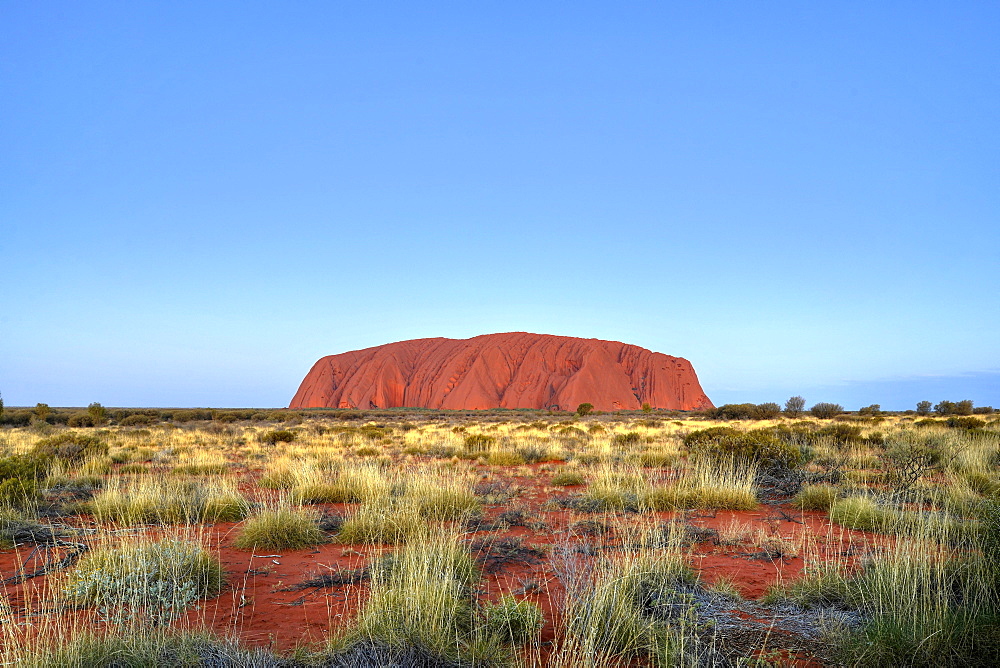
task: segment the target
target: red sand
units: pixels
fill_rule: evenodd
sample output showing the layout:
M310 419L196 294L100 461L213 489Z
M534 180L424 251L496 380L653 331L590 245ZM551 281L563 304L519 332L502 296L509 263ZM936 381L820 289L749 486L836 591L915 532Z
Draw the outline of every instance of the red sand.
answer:
M313 366L290 403L289 408L331 407L360 409L406 407L463 410L499 408L521 408L575 410L580 403L591 403L597 410L638 410L644 402L661 409L692 410L712 407L689 361L618 342L517 332L485 335L463 340L434 338L405 341L324 357Z
M227 574L227 584L222 594L203 603L179 623L207 627L225 635L236 635L247 645L268 647L281 651L320 642L355 615L365 601L368 583L317 589L288 590L293 585L330 568L359 568L393 547L331 543L300 551L241 550L233 547L240 523L220 523L195 528L209 548L217 551ZM514 475L514 471L489 469L497 479L509 481L520 489L518 496L507 504L488 507L485 518L488 522L507 509L522 508L531 519L531 526L467 533L466 540L516 538L547 553L536 563L515 562L503 564L496 572L484 574L477 594L483 599L495 600L509 592L540 604L546 619L542 642L554 639L563 589L547 556L556 546L584 542L615 544L616 536L592 538L572 529L575 522L590 519L605 521L611 517L556 509L545 503L556 495L567 494L567 490L548 486L549 475L532 466L530 475ZM792 582L802 575L803 555L772 559L758 555L752 541L726 547L707 541L692 546L692 565L707 584L723 577L729 577L746 598L759 599L771 585ZM770 535L791 539L802 531L817 538L827 554L865 551L856 547L872 545L873 536L832 526L823 512L799 512L786 505L764 506L749 512L701 511L687 512L684 519L693 526L721 529L733 520L763 529ZM32 590L44 592L48 577L42 577L5 587L7 598L15 613L24 612ZM13 574L34 548L27 545L0 552L0 574L5 578ZM647 522L651 516L639 514L618 514L615 520ZM88 517L66 518L71 526L94 526ZM326 511L349 513L353 508L339 504L323 506ZM677 519L677 513L656 513L656 520ZM815 665L808 657L791 660L796 665ZM149 528L153 536L170 529Z

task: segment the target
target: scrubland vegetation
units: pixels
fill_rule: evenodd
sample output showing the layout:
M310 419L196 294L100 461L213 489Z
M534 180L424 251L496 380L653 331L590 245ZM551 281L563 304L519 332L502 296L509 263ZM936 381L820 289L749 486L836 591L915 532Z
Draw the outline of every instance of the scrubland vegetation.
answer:
M806 405L795 397L786 404L730 405L700 415L644 411L601 415L584 404L575 413L386 411L116 410L93 404L84 410L6 408L0 433L0 663L30 666L475 666L996 665L1000 651L1000 417L964 402L921 403L913 415L887 414L874 404L853 415L832 404Z

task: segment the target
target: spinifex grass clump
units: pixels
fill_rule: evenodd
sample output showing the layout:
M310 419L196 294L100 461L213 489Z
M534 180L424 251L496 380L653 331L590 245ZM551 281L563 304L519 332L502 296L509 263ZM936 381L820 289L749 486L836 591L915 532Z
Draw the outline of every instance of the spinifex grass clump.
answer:
M519 600L511 596L504 596L497 603L485 606L482 611L485 619L485 628L486 632L500 639L506 644L517 646L521 646L537 639L544 623L544 616L539 606L527 600Z
M391 471L372 463L365 463L351 466L344 466L334 473L328 468L316 465L305 467L296 472L296 479L291 488L292 500L297 503L342 503L377 502L393 495L401 483Z
M590 483L583 495L587 507L602 511L638 511L642 505L642 502L652 490L652 485L644 471L636 467L604 466L593 475Z
M145 621L156 625L166 623L180 615L198 600L219 594L223 581L222 567L217 558L196 542L172 538L151 542L130 542L103 545L83 556L73 570L69 572L62 587L62 592L68 602L78 606L93 606L104 616L117 622Z
M413 505L421 516L431 520L454 520L477 513L481 507L481 502L472 490L472 482L469 478L455 475L436 475L428 473L409 476L401 503Z
M232 521L241 519L248 514L251 505L237 489L234 481L222 479L208 481L171 478L138 477L133 479L111 478L103 490L95 496L91 503L92 511L99 521L132 524L148 522L173 523L190 523L208 521Z
M240 534L235 541L236 546L243 549L295 550L326 542L327 536L317 525L315 516L302 510L285 506L280 506L272 508L265 509L247 520Z
M144 629L140 634L130 627L117 633L95 633L89 630L67 635L57 633L37 635L29 646L14 649L8 656L0 656L11 661L4 665L16 665L22 668L79 668L106 667L151 668L185 666L234 666L260 668L276 668L287 664L265 650L242 648L236 639L215 637L204 632L178 631L167 629Z
M871 620L860 632L847 639L843 650L851 665L992 666L1000 653L1000 599L997 589L995 556L985 557L980 548L964 554L956 554L953 549L943 546L931 530L926 536L897 543L893 549L875 556L851 585L852 600Z
M848 665L967 666L994 665L1000 647L1000 568L995 557L1000 547L1000 516L985 510L979 520L959 533L932 522L912 522L905 524L907 537L878 548L859 568L850 568L837 557L809 558L803 578L769 594L767 602L783 599L805 606L833 606L861 611L865 623L858 630L841 635L841 660Z
M656 486L644 496L644 506L654 510L670 510L690 508L705 508L739 510L751 510L758 504L754 482L758 471L758 463L750 461L730 458L699 457L695 460L691 469L677 481L671 484Z
M693 625L693 607L682 589L695 581L675 541L653 549L642 546L651 542L643 538L628 551L616 557L586 557L566 546L557 552L556 572L565 587L564 618L565 626L557 631L557 642L550 666L578 666L628 665L631 661L653 661L653 665L684 665L684 645Z
M419 536L426 535L430 528L427 522L413 505L394 500L386 503L372 503L362 504L357 511L343 522L337 535L337 540L343 543L360 543L391 544L402 543Z
M829 510L838 497L838 489L833 485L821 483L821 484L804 485L793 500L793 505L802 510Z
M583 485L586 481L583 475L580 471L563 467L557 471L550 481L552 485L559 486L572 486Z
M941 513L897 509L868 497L850 497L836 500L829 508L830 520L855 529L891 534L905 534L918 535L930 531L941 537L941 541L958 538L968 528L969 524Z
M394 657L419 655L425 663L411 665L501 666L509 661L509 653L494 636L483 632L477 623L472 588L479 575L468 552L453 535L439 533L398 549L371 569L370 595L353 628L337 642L339 656L348 657L372 647L389 649Z

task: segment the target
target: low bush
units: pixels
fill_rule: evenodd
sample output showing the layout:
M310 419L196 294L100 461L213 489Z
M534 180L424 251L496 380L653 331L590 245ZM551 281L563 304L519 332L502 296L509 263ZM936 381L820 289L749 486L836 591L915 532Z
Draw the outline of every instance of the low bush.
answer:
M832 418L843 413L845 409L841 405L833 403L824 402L820 402L810 408L810 413L815 417L823 419L827 419Z
M755 419L757 411L757 404L747 403L741 404L725 404L716 408L709 412L712 417L722 420L728 420Z
M259 437L260 442L273 445L279 442L292 443L296 438L296 433L289 430L274 430L262 433Z
M967 416L962 417L951 417L945 422L949 428L972 430L985 428L986 424L984 420L978 418Z
M31 450L31 454L36 457L57 459L73 464L79 464L87 459L105 456L109 453L109 446L99 438L77 432L66 432L38 441Z
M18 508L22 508L31 504L37 499L38 482L45 474L45 465L36 458L22 455L0 458L0 505L6 505Z
M219 559L196 543L170 538L159 541L116 545L109 544L85 554L66 578L61 592L73 605L98 607L108 617L121 622L147 621L155 625L164 624L178 617L197 600L218 594L222 587L224 577Z
M744 459L758 463L766 467L793 467L802 461L802 453L800 449L777 438L770 430L762 429L742 431L728 427L714 427L692 432L684 437L684 444L695 454L724 455Z
M642 442L642 436L639 432L632 431L628 432L614 434L611 441L612 445L619 447L627 447L637 445Z

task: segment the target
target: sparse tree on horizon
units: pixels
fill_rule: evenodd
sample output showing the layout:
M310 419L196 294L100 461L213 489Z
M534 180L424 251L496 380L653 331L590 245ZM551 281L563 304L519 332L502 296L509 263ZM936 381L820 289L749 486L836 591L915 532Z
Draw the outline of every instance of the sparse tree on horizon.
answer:
M954 403L954 411L956 415L967 416L973 414L974 405L972 400L967 399Z
M934 406L934 412L941 416L953 415L955 411L955 406L954 402L943 400Z
M787 417L798 417L803 412L805 405L805 399L801 396L794 396L785 401L784 412Z
M918 415L925 416L930 414L932 406L932 403L929 401L919 401L916 405L916 411Z
M88 413L94 426L100 426L106 423L107 417L107 411L99 402L93 402L88 407Z

